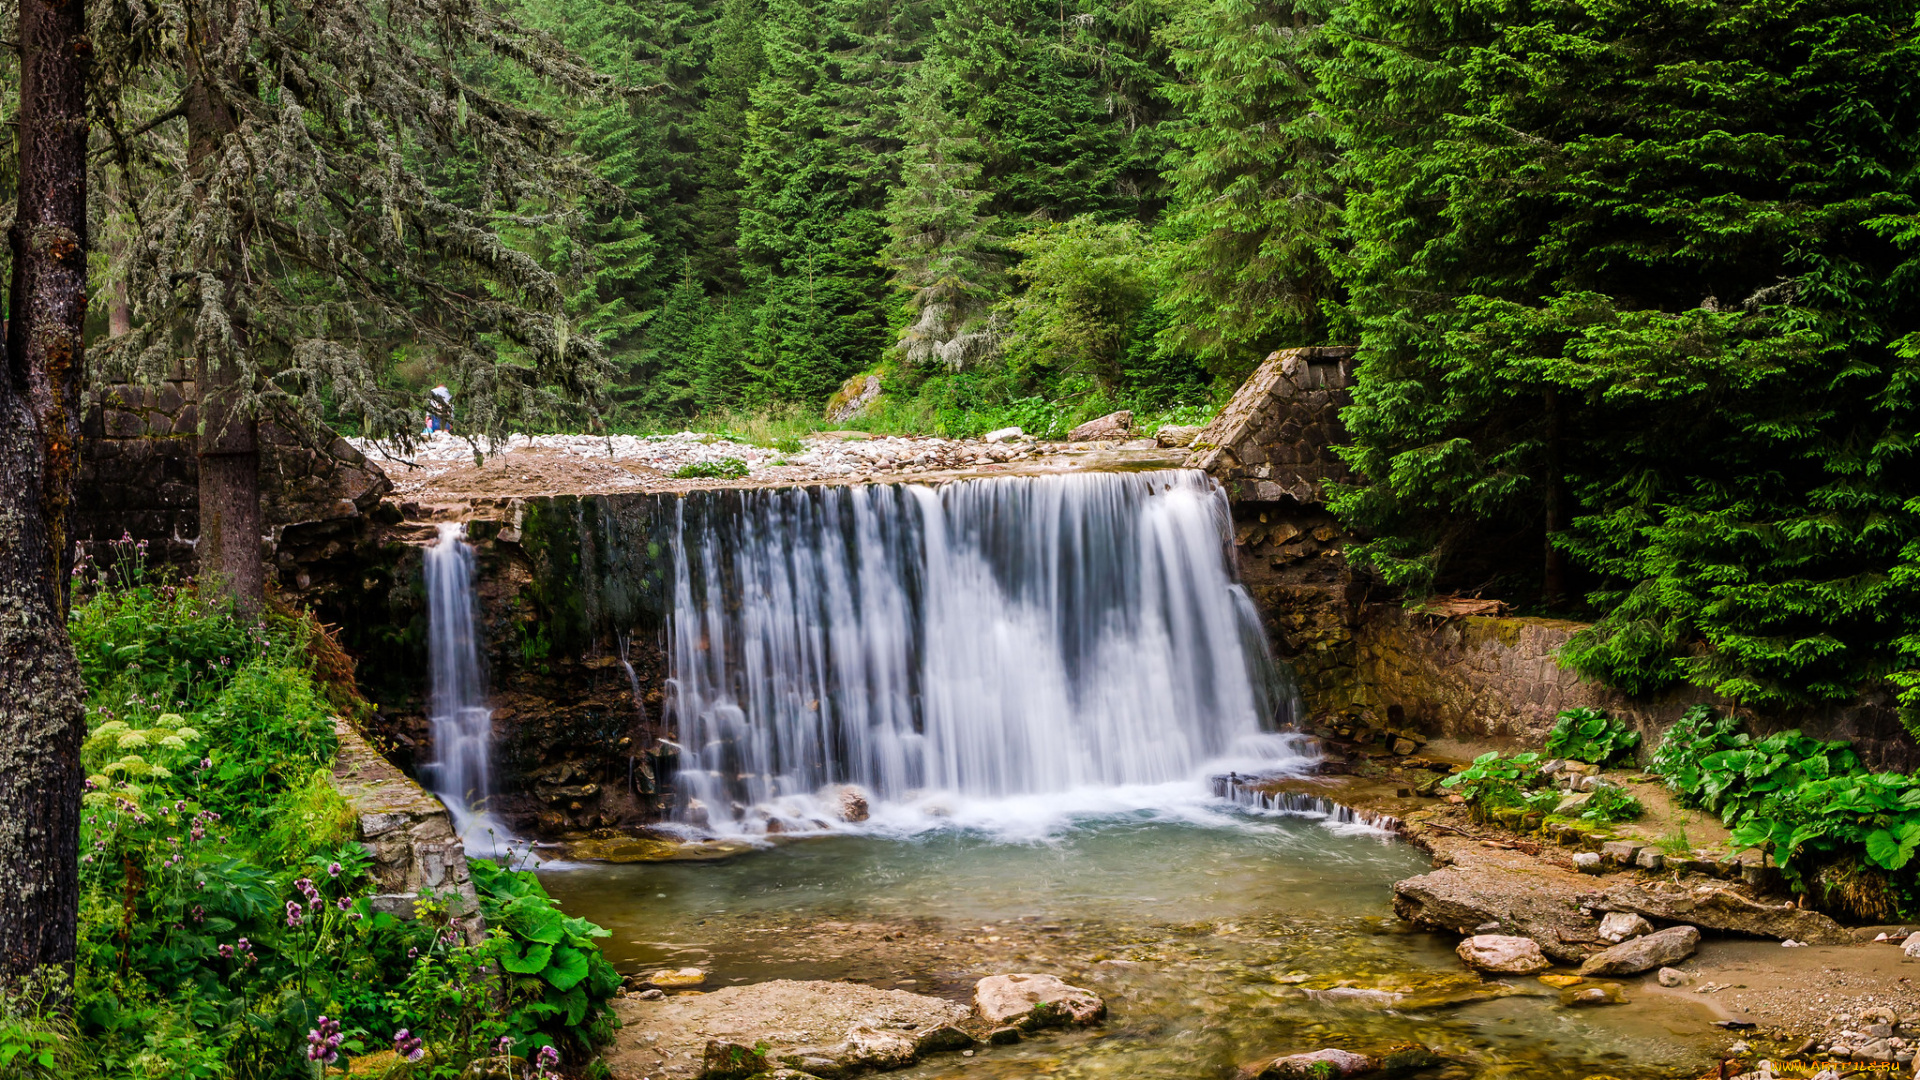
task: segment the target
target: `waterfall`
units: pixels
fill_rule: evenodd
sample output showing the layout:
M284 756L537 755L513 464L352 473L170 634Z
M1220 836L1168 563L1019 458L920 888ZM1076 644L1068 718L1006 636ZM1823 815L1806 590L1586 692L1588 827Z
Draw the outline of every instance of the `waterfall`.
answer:
M466 542L464 523L443 523L438 526L438 542L425 550L424 567L429 606L430 692L428 710L433 756L422 771L431 789L449 809L455 827L471 854L490 856L513 841L512 835L488 810L491 787L490 747L493 715L488 703L473 582L474 551Z
M1191 782L1223 757L1299 758L1267 735L1293 700L1291 684L1271 658L1250 599L1235 580L1228 504L1219 486L1203 473L1185 470L982 479L943 486L878 485L718 493L678 504L669 646L668 720L680 735L679 789L681 820L721 832L758 831L769 821L819 820L806 801L836 784L856 784L884 803L935 794L992 799Z

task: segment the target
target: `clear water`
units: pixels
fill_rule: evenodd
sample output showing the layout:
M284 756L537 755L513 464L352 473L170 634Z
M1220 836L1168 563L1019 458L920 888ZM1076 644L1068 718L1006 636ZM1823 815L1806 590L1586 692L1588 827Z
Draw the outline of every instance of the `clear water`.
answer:
M1292 701L1292 688L1269 654L1253 605L1235 579L1227 502L1218 484L1196 470L983 479L943 486L885 485L733 492L682 501L676 526L674 594L669 634L668 718L683 747L675 780L682 821L726 836L807 830L822 821L818 795L835 784L857 784L875 803L1058 795L1102 787L1150 787L1187 780L1223 756L1243 753Z
M1183 809L1080 816L1037 831L1047 839L1019 843L969 827L902 835L832 835L799 839L722 862L589 866L542 874L562 906L614 931L602 946L623 971L699 965L713 973L708 987L776 978L847 978L967 1001L973 981L998 971L1049 971L1104 994L1113 1015L1104 1027L981 1050L973 1059L940 1054L903 1073L903 1077L1226 1078L1249 1059L1334 1045L1360 1049L1405 1040L1422 1041L1450 1059L1429 1077L1577 1080L1606 1074L1623 1080L1700 1075L1712 1044L1691 1007L1629 991L1632 1004L1593 1011L1563 1009L1555 992L1531 978L1509 978L1514 996L1457 1004L1481 991L1442 939L1407 929L1390 913L1391 882L1429 869L1424 855L1375 831L1285 814L1262 814L1196 799ZM1326 994L1345 989L1402 994L1392 1003L1375 994Z

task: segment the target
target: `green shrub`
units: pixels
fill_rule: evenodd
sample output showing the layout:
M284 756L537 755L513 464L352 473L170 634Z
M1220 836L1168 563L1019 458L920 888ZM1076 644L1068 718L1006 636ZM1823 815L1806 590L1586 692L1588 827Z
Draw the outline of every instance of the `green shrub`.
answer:
M583 918L565 916L530 871L513 871L488 860L470 860L472 879L490 928L489 954L497 959L513 989L513 1008L507 1023L513 1034L524 1040L536 1040L582 1026L599 1017L619 985L619 977L593 941L610 933Z
M677 479L738 479L747 477L750 469L743 461L733 458L723 458L716 461L695 462L684 465L675 470L671 477Z
M1601 710L1585 707L1561 711L1545 745L1546 754L1579 760L1603 767L1630 754L1640 741L1639 734L1628 729L1624 723L1608 716Z
M80 922L72 1021L75 1037L53 1047L33 1018L0 1011L0 1077L38 1075L44 1050L84 1046L87 1061L55 1056L53 1075L268 1080L311 1079L305 1040L322 1015L339 1024L343 1057L386 1049L401 1027L428 1037L432 1063L419 1077L453 1078L500 1036L581 1047L608 1032L604 1003L617 981L591 941L598 928L561 916L542 892L511 913L489 893L501 927L486 941L470 945L452 921L451 901L423 895L411 921L371 909L370 852L351 841L354 813L329 782L336 744L332 700L312 669L326 663L332 680L351 667L317 649L305 617L274 616L242 627L225 607L127 573L89 580L73 611L74 639L86 655L90 731L81 753L90 778L83 799ZM549 936L563 967L526 976L503 970L506 948L524 965L530 935ZM568 989L555 986L582 965L586 973ZM530 878L500 890L538 893Z
M1644 806L1632 795L1623 788L1613 784L1604 784L1595 788L1584 806L1580 815L1581 819L1601 824L1608 824L1640 819L1645 814Z
M1504 806L1520 806L1536 810L1540 806L1529 804L1528 789L1538 785L1537 767L1542 755L1529 752L1505 757L1496 751L1479 756L1467 769L1442 780L1442 786L1456 789L1475 808L1489 809Z

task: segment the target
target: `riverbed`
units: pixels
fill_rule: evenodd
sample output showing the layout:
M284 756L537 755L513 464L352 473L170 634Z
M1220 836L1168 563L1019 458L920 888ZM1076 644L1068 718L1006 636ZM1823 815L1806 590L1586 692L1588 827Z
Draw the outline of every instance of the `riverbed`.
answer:
M976 828L880 829L792 839L717 862L603 864L544 871L542 880L566 909L611 929L603 949L623 973L697 965L710 973L707 988L774 979L845 979L965 1001L980 976L1013 971L1051 972L1105 996L1111 1017L1102 1027L959 1055L939 1054L897 1075L914 1078L1123 1077L1143 1080L1230 1076L1247 1060L1293 1051L1420 1041L1448 1059L1428 1077L1646 1080L1702 1075L1725 1036L1709 1027L1706 1007L1629 987L1627 1005L1581 1009L1561 1006L1558 992L1530 976L1484 981L1464 969L1445 940L1407 928L1391 913L1391 884L1429 868L1425 855L1385 833L1301 816L1254 813L1224 806L1085 815L1061 820L1022 838Z

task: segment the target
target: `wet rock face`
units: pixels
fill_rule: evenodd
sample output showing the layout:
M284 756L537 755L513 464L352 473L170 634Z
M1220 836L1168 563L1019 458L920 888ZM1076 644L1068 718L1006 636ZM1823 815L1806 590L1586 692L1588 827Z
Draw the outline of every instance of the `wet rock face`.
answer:
M989 1026L1013 1025L1028 1030L1067 1025L1090 1025L1105 1018L1106 1004L1096 993L1066 984L1056 976L1041 974L1006 974L987 977L975 984L974 1011Z
M1543 970L1551 966L1538 944L1530 938L1487 934L1474 936L1461 942L1456 950L1463 961L1477 970L1497 973L1528 974Z
M1699 948L1700 931L1692 926L1678 926L1629 940L1598 953L1586 960L1578 971L1583 976L1631 975L1676 963L1692 955Z

